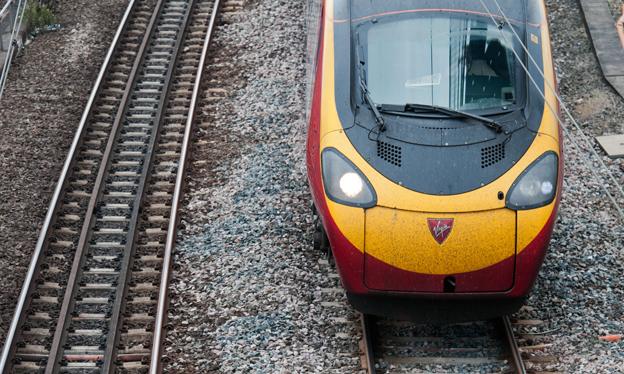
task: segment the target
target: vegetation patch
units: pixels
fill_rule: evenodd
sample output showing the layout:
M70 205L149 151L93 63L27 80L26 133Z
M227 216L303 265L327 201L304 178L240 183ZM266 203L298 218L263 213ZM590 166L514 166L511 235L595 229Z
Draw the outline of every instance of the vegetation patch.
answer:
M28 29L33 31L45 29L49 25L55 24L56 18L52 10L46 5L42 5L35 2L29 2L24 12L24 21Z

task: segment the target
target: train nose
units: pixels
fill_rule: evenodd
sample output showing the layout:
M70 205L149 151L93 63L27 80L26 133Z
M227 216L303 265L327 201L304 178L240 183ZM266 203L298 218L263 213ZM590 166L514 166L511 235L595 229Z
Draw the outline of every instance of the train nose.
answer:
M516 212L506 209L500 209L482 212L452 214L415 212L377 207L366 211L364 282L368 288L381 291L455 293L486 292L503 292L512 288L514 279L516 247Z

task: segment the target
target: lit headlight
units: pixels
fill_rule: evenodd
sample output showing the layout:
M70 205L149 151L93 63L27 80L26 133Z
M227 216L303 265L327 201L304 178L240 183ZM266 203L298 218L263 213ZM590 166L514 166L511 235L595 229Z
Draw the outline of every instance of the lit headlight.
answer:
M529 166L512 185L507 197L507 207L512 209L519 210L533 209L550 204L556 196L556 189L558 174L558 156L553 152L547 152Z
M335 149L331 148L327 148L322 153L322 160L323 180L326 193L331 200L341 204L358 207L368 208L376 205L376 195L372 187L366 178L353 163Z
M340 179L339 185L341 190L346 196L350 198L354 198L362 192L364 184L361 177L357 174L353 172L350 172L343 175Z

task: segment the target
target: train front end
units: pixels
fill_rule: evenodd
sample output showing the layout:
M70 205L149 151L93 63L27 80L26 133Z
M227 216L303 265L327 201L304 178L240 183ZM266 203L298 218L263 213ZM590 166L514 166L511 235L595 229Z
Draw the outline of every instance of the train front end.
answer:
M560 130L557 119L558 106L552 89L555 83L545 11L541 0L507 2L501 10L491 1L366 1L326 0L323 5L308 137L307 160L309 180L319 221L319 232L326 235L350 303L362 313L414 320L447 322L491 318L516 311L530 292L544 258L557 215L563 175Z

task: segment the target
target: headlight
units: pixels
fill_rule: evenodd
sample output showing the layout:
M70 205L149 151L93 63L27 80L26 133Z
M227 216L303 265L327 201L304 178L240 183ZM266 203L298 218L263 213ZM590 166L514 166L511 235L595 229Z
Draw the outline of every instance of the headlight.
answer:
M326 193L330 199L338 203L346 205L365 208L369 208L376 205L376 195L370 183L354 164L349 161L346 157L333 148L327 148L322 153L322 160L323 180Z
M550 204L555 199L558 174L558 156L553 152L547 152L529 166L518 178L512 186L508 194L506 204L508 208L516 210L523 210L536 208Z

